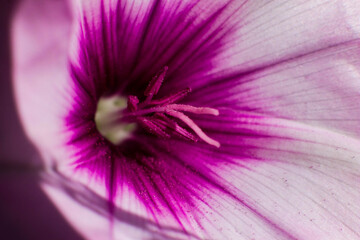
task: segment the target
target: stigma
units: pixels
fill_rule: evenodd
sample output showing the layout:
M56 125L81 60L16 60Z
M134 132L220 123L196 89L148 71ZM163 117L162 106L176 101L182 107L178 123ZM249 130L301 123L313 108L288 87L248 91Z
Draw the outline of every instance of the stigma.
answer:
M125 108L124 98L116 98L119 107L110 111L109 115L100 117L95 116L95 120L99 130L102 135L107 138L117 136L119 137L115 139L107 139L114 143L118 144L122 142L124 138L130 136L132 131L136 129L134 123L150 134L151 134L163 139L178 138L194 142L202 141L219 149L221 143L209 137L186 113L195 114L201 114L218 116L220 112L216 109L207 107L197 107L185 104L178 104L178 102L187 96L191 91L190 87L172 93L165 97L161 98L156 97L164 81L168 69L167 65L152 78L144 92L142 103L137 96L131 95L127 96L127 103ZM117 129L117 134L109 133L108 129ZM101 125L109 126L105 131ZM98 123L97 118L101 122L107 122L104 124Z

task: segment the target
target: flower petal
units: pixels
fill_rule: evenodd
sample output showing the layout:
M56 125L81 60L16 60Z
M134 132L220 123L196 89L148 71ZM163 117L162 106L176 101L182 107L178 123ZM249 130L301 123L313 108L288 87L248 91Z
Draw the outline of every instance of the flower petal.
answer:
M224 80L224 76L244 75L250 72L265 68L320 50L358 39L360 35L360 23L358 19L360 12L360 4L357 0L334 1L330 0L300 1L295 2L277 0L273 1L236 1L216 2L214 10L223 6L223 11L219 11L217 15L212 15L200 8L191 8L201 19L207 19L204 25L197 24L201 21L196 21L186 33L193 37L190 43L182 48L181 56L187 59L184 64L174 64L176 68L173 72L169 71L169 77L173 85L182 88L188 86L195 90L208 87L209 82L220 82ZM171 40L174 32L166 35L168 39L172 41L170 47L175 48L183 39ZM161 35L163 30L154 28L153 30ZM208 1L198 1L200 5ZM160 49L163 45L155 47ZM194 28L198 31L191 32ZM213 25L208 27L207 23ZM160 59L156 58L156 63ZM200 36L198 41L198 32Z
M213 229L209 236L216 238L214 234L221 232L229 238L225 233L226 226L243 237L231 235L230 239L341 239L357 239L360 235L358 226L360 222L359 207L357 203L360 198L359 172L360 162L359 140L346 137L336 133L285 120L242 112L222 111L220 116L209 121L203 121L202 126L207 128L222 144L221 152L214 155L203 153L199 158L203 161L214 161L213 159L230 159L234 162L219 166L214 166L213 171L234 195L232 200L224 194L213 194L208 204L215 207L217 213L209 217L209 225L206 229ZM192 148L194 155L200 151Z
M220 83L211 85L207 89L201 90L191 96L201 105L206 103L213 107L226 106L236 109L250 110L256 112L302 122L335 130L354 136L360 136L360 109L358 105L360 98L360 41L356 40L336 46L317 51L298 58L289 60L271 67L240 76L233 77L231 81L224 81Z
M219 66L222 70L241 72L247 72L252 69L256 69L270 65L289 59L295 58L302 55L359 38L360 34L360 25L358 18L360 11L360 3L355 0L336 1L326 0L321 0L309 1L303 0L294 2L277 0L275 1L244 1L243 11L238 15L238 23L235 27L235 31L230 35L217 59L215 66Z
M27 0L20 3L14 17L12 29L13 79L16 100L21 120L27 134L34 143L43 151L50 152L54 151L63 152L61 148L58 147L62 145L64 139L61 133L63 126L63 122L61 116L68 111L66 98L69 85L68 63L67 58L70 39L72 14L65 1L51 1L43 0L39 1Z
M92 74L95 79L94 85L95 89L111 91L117 89L123 93L137 95L142 93L147 82L161 69L165 66L169 67L166 80L171 88L188 81L180 80L202 73L211 69L211 60L217 53L221 44L222 38L230 29L233 25L229 19L231 15L240 8L241 4L232 4L232 1L215 1L210 4L204 1L199 1L195 3L191 1L180 1L176 2L156 0L150 1L119 1L106 0L102 1L80 1L80 25L76 34L79 40L72 51L72 64L81 68L81 73L87 75ZM163 92L169 90L165 88ZM233 5L237 7L232 9Z
M171 214L152 214L131 189L124 188L116 202L119 208L150 220L150 229L145 229L140 233L136 229L126 234L141 234L145 238L156 235L156 239L171 239L170 236L175 236L179 239L283 239L327 239L331 237L338 239L357 239L360 234L358 227L360 222L359 207L357 203L360 199L359 182L360 161L359 140L325 130L286 120L268 117L247 112L236 112L222 109L220 116L209 119L200 118L196 121L214 137L220 140L222 145L219 149L190 144L180 141L167 144L166 149L176 155L179 160L187 165L188 169L197 168L196 176L184 171L177 187L168 180L172 194L167 193L166 186L158 185L159 189L174 208L182 225ZM50 194L69 218L76 219L78 206L68 212L67 206L72 201L80 201L73 198L68 202L59 199L57 195ZM95 181L89 181L87 175L76 179L106 197L103 187ZM124 234L123 230L129 223L115 214L114 221L113 235ZM97 234L109 234L110 219L97 216L102 220L96 226ZM186 205L187 201L176 201L179 189L185 198L192 192L192 204ZM84 233L86 221L73 220L75 225L82 225ZM105 211L107 205L94 204ZM163 162L158 159L162 164L175 164L175 162ZM180 177L175 172L169 173L174 177ZM173 169L177 169L183 165L175 165ZM200 178L190 181L195 176ZM72 175L71 181L76 181ZM203 185L198 189L197 184ZM139 219L134 222L143 221Z

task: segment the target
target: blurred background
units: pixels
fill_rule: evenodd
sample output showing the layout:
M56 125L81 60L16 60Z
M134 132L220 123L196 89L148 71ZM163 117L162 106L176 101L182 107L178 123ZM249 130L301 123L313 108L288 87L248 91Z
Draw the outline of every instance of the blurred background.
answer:
M16 112L15 103L12 92L11 75L11 49L9 36L11 17L18 1L14 0L0 0L0 74L0 107L1 111L0 118L0 240L26 240L30 239L69 240L75 240L82 239L63 218L47 197L42 191L39 185L39 173L42 169L41 162L38 158L35 150L24 134Z

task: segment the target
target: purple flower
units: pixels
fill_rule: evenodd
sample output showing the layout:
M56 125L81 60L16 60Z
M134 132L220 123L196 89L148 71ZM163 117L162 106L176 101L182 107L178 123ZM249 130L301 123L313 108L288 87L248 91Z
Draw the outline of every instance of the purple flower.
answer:
M115 0L66 2L62 1L29 0L22 3L14 20L13 42L14 62L14 85L21 118L29 137L38 148L48 168L44 189L74 227L89 239L185 239L360 239L359 223L360 117L360 39L360 4L357 0L275 1L172 1L168 0L126 1Z

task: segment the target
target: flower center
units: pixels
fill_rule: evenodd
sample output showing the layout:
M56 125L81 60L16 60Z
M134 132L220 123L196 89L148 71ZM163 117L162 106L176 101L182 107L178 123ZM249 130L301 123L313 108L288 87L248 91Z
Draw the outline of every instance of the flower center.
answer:
M114 96L112 97L103 97L99 100L95 116L95 120L96 126L101 135L107 139L114 144L118 145L127 139L131 137L132 133L136 130L136 123L121 122L117 121L119 112L125 109L127 105L126 98L118 96Z
M217 109L205 107L195 107L190 105L176 104L191 92L190 87L173 93L165 97L158 99L154 99L158 92L164 80L168 67L165 66L157 75L152 78L144 93L145 100L141 102L137 96L129 95L127 101L127 107L124 98L114 97L99 101L97 113L95 117L95 121L99 131L102 135L115 144L118 144L130 136L132 132L136 129L134 123L138 123L143 129L149 133L164 139L175 138L181 138L190 141L196 142L201 140L215 147L220 147L220 143L206 135L198 125L188 116L184 112L195 114L205 114L218 116L219 112Z

